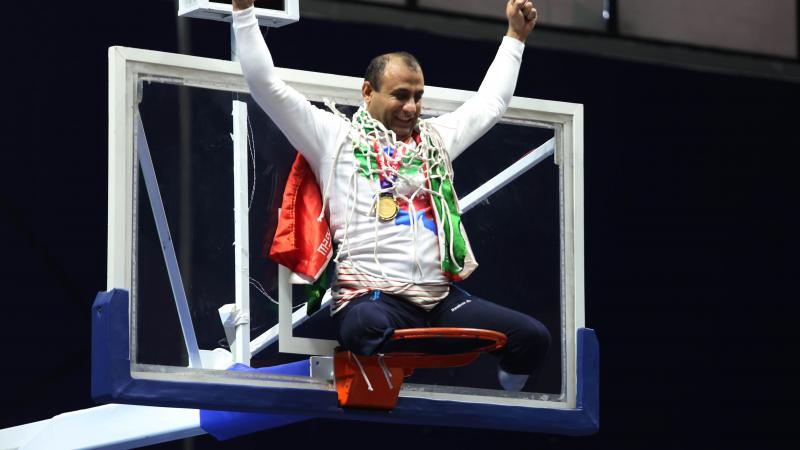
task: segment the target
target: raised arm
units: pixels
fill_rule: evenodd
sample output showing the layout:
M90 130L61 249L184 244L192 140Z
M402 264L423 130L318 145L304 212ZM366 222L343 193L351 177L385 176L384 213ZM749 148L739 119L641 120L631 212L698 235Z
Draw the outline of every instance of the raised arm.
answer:
M327 150L334 145L345 124L343 120L310 104L304 96L278 78L270 53L259 29L253 6L254 0L233 0L233 24L238 54L243 73L254 99L264 110L292 144L303 154L316 171Z
M431 120L441 135L452 159L456 157L491 128L505 112L512 97L516 84L525 41L535 25L537 18L537 12L532 2L528 0L509 0L505 8L508 21L508 30L494 60L488 70L476 94L453 112Z

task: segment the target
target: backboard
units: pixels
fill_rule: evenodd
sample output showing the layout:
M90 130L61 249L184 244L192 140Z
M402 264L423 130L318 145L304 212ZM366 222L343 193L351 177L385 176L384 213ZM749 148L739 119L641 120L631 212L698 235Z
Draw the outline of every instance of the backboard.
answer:
M393 414L364 411L344 411L336 406L336 391L325 365L336 340L323 296L321 308L314 312L311 288L291 283L292 275L263 256L271 240L286 177L295 152L272 122L249 97L238 63L113 46L109 51L109 185L108 292L100 294L93 310L93 395L100 401L339 418L585 434L597 430L597 342L584 323L582 105L515 97L499 124L454 161L464 220L481 267L461 288L539 318L555 338L550 357L534 382L521 392L503 392L497 383L491 356L465 369L418 371L404 386ZM279 76L322 109L331 104L347 116L361 103L360 79L329 74L279 69ZM472 92L427 86L424 116L452 111L469 97ZM308 366L307 375L227 370L235 361L255 367Z

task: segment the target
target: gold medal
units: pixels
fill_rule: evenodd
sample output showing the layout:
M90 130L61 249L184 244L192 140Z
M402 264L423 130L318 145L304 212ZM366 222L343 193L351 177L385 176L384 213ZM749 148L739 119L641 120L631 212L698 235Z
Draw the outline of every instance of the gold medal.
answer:
M381 194L379 198L377 211L379 220L384 222L393 220L397 215L399 209L397 201L392 194Z

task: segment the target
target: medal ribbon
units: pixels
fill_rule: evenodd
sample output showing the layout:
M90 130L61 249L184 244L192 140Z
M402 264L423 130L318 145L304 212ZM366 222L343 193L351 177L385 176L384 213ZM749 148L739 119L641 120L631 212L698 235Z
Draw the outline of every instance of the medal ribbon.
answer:
M375 152L376 163L378 172L381 189L388 189L394 186L395 181L397 177L402 160L408 150L405 145L399 147L401 148L387 146L382 149L378 145L377 141L373 141L373 148Z

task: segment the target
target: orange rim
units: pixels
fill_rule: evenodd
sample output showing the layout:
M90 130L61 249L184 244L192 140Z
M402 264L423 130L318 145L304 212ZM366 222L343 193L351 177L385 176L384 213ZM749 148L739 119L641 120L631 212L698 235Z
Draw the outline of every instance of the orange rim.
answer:
M435 338L440 337L456 339L477 339L489 341L491 342L484 346L468 352L471 353L490 352L502 348L507 343L507 336L503 333L491 330L468 328L458 328L440 327L438 328L413 328L396 330L389 340L399 340L422 339Z

